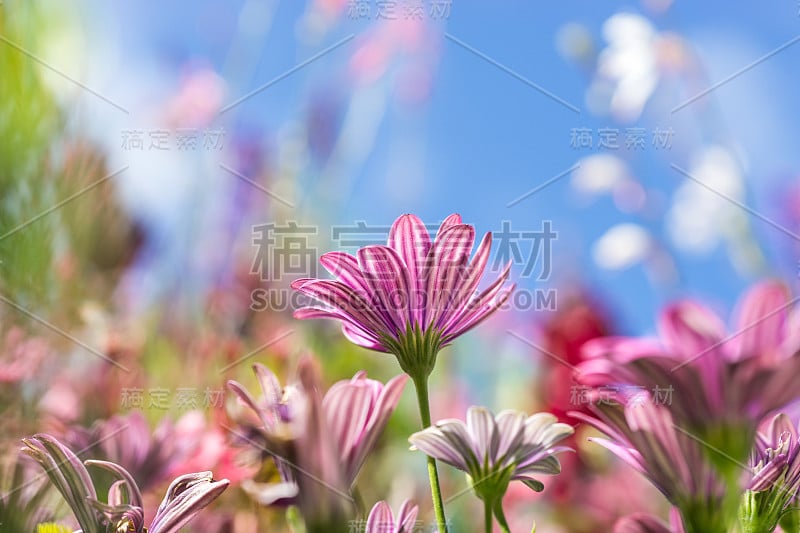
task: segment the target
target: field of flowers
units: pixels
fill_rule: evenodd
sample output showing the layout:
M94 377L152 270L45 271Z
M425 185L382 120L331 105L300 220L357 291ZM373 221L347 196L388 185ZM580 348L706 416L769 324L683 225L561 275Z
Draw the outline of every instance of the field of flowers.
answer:
M796 122L797 6L762 8L646 0L610 6L589 2L544 7L513 1L503 8L453 0L124 3L3 0L0 11L0 533L410 533L414 532L663 533L800 533L800 286L797 282L800 199Z

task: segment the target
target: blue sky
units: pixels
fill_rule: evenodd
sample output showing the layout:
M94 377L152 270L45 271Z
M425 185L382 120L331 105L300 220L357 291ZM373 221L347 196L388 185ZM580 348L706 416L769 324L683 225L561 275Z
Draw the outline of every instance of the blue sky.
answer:
M665 14L655 15L636 2L493 3L455 0L450 17L435 26L440 35L430 100L416 107L388 100L375 140L360 166L350 169L348 198L331 213L333 223L350 223L356 219L386 225L402 212L414 212L433 223L456 211L481 231L497 230L504 219L523 230L539 228L542 220L551 220L559 235L553 260L554 282L582 282L610 298L624 330L638 333L652 328L654 312L664 301L690 292L723 307L730 306L737 293L753 279L735 272L724 246L704 257L677 255L678 284L656 288L639 265L620 272L602 271L593 264L589 251L593 242L615 223L635 221L665 240L663 218L645 220L619 212L606 197L589 203L577 199L568 175L510 208L511 201L573 166L586 152L570 147L570 131L575 128L673 127L677 146L669 151L645 150L627 160L641 181L668 201L681 178L669 165L688 166L691 149L700 142L722 142L740 157L747 190L746 205L771 219L775 217L775 200L788 180L796 179L800 157L796 149L798 105L796 90L800 43L791 45L714 90L701 104L671 114L670 107L740 70L800 34L797 3L676 2ZM302 44L296 34L304 2L279 2L270 22L258 19L258 1L249 13L251 37L233 46L243 2L145 2L99 6L101 16L90 18L90 28L115 39L130 70L156 68L173 76L188 64L205 62L226 77L230 99L245 94L352 33L357 38L243 103L227 119L231 125L262 135L265 144L275 144L282 127L306 113L309 96L324 94L335 102L347 101L342 87L348 54L369 24L346 19L319 43ZM590 73L561 56L555 44L559 30L567 23L582 23L602 47L601 26L612 14L623 11L646 14L657 29L676 32L689 42L702 62L704 85L687 87L675 82L631 125L591 114L584 101ZM769 259L770 270L785 276L795 276L793 240L756 217L750 217L752 228ZM575 112L455 43L456 38L580 109Z

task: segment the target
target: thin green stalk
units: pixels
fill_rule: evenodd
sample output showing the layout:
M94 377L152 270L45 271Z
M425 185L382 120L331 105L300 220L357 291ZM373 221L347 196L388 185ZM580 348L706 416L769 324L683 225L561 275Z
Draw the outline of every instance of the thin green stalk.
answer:
M504 533L510 533L510 529L505 517L502 506L502 496L495 501L494 506L494 513L501 528Z
M433 504L437 527L439 533L447 533L446 521L437 468L435 459L431 457L427 457L427 464ZM428 392L428 381L427 376L421 377L416 377L412 376L416 390L423 430L431 425L431 419Z
M492 506L490 501L484 499L484 507L485 529L485 533L492 533L492 526L493 522L492 511Z

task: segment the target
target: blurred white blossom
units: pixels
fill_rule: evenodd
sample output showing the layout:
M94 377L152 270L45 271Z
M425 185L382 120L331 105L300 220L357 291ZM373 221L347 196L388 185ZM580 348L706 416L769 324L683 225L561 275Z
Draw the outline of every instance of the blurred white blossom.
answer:
M607 230L595 243L592 250L592 255L595 262L600 268L611 270L621 270L635 265L645 260L650 254L652 247L652 239L648 231L639 225L630 223L622 223L614 226Z
M675 191L672 205L667 214L667 227L670 238L679 249L695 253L709 253L724 239L732 236L733 228L744 214L743 210L721 195L738 202L743 201L744 191L740 169L733 156L725 148L713 146L705 149L696 159L687 171L695 180L687 178Z

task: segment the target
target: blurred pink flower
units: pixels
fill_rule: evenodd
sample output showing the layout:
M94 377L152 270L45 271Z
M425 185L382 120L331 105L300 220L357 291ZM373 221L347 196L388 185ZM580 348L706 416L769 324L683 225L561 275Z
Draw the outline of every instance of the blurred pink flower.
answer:
M262 396L257 402L239 382L229 380L228 387L256 417L257 421L239 416L241 433L233 433L247 444L258 449L262 459L273 458L281 478L279 483L244 482L242 487L261 505L293 503L300 507L306 520L321 524L335 520L343 513L349 514L341 499L346 498L362 464L375 445L399 399L408 377L400 375L385 384L367 378L365 372L359 372L351 379L335 383L322 399L319 394L319 379L311 362L305 358L300 366L300 383L282 389L275 375L261 364L253 365L261 386Z
M37 373L40 366L51 353L48 344L42 339L34 337L28 337L22 329L13 326L5 335L0 353L0 383L17 383L31 379Z
M409 19L389 20L377 24L360 39L350 60L349 69L355 82L362 85L373 84L386 77L397 86L394 94L398 94L403 102L418 103L425 100L430 95L435 64L439 55L440 45L437 35L424 21Z
M374 505L369 514L366 524L365 533L410 533L417 531L416 526L416 520L418 512L418 507L408 500L401 505L396 518L389 505L384 501L380 501Z
M681 520L680 515L674 507L670 513L670 519L668 524L651 515L637 513L620 519L614 526L614 533L686 533Z
M741 301L733 333L727 335L722 321L705 307L690 300L668 306L660 320L661 343L641 339L606 338L590 341L585 347L587 361L579 365L577 377L584 384L618 389L627 385L651 392L657 402L669 403L671 416L680 427L690 430L735 458L744 460L751 447L755 425L768 413L784 406L800 396L800 380L795 379L800 369L800 330L797 326L800 313L789 309L796 299L790 300L787 288L781 283L769 281L756 285L745 294Z
M195 68L183 76L177 94L169 102L165 114L170 125L182 128L197 128L207 126L216 117L225 94L225 85L223 79L211 69L206 67L196 68Z
M322 405L328 425L334 437L344 469L345 479L353 482L367 457L372 450L386 425L399 400L407 379L405 375L397 376L385 384L378 381L366 378L366 372L360 371L350 380L339 381L333 385L324 396Z
M589 439L606 448L653 483L671 503L680 509L693 531L715 532L722 533L726 531L726 517L721 510L725 501L726 487L723 477L709 458L698 438L676 426L669 408L654 402L649 392L621 392L591 406L592 415L572 411L570 415L595 427L609 437Z
M165 480L188 471L197 471L215 468L225 454L230 452L220 431L209 427L201 413L194 411L188 412L176 422L164 417L153 431L141 411L133 411L124 415L118 415L104 421L98 421L90 428L73 427L64 439L74 448L85 450L94 457L118 464L133 474L142 490L148 491ZM235 475L234 479L239 479L244 475L243 471L229 468L227 472Z

